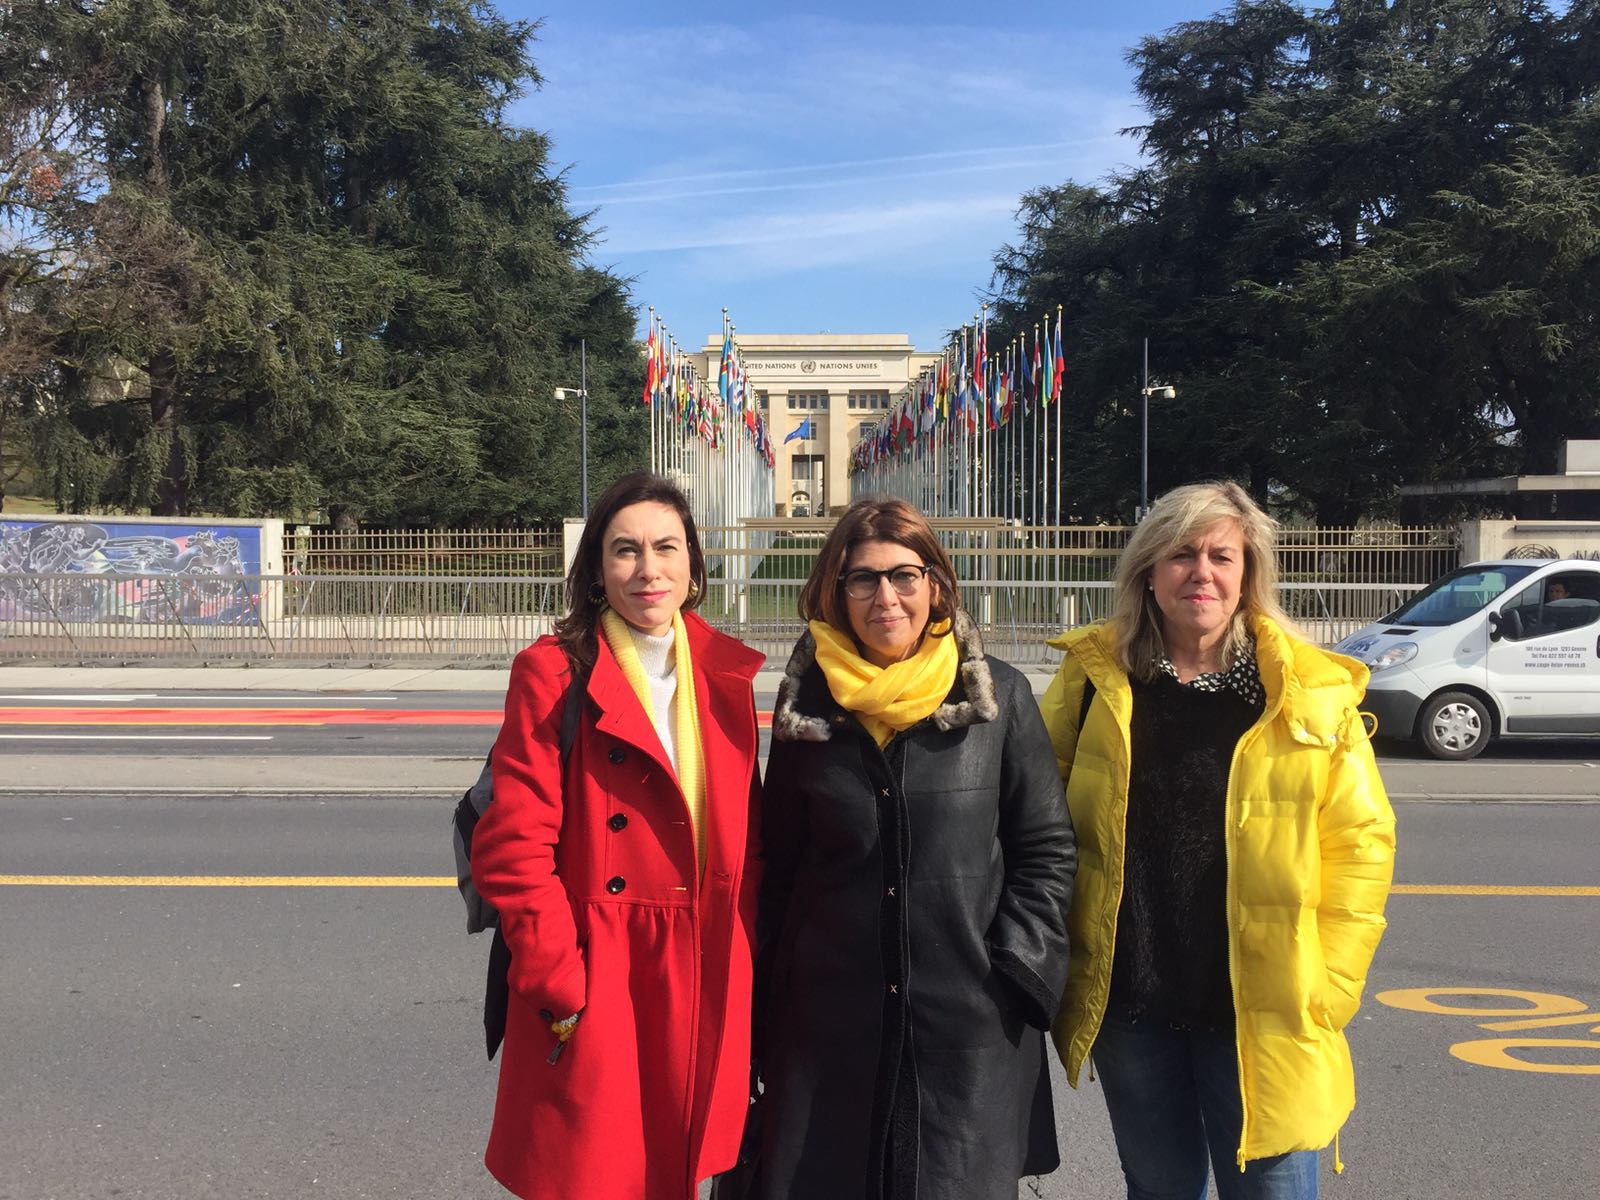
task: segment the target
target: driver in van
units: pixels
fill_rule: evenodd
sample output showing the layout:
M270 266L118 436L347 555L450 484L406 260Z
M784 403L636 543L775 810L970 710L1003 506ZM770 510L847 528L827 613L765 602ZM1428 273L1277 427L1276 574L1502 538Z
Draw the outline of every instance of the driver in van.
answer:
M1548 582L1545 593L1545 603L1569 599L1571 594L1566 581L1562 579L1556 579Z

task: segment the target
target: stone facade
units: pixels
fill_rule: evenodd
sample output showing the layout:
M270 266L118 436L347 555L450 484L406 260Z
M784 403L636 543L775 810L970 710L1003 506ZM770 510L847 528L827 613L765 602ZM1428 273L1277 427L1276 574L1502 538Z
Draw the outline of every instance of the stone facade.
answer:
M775 516L816 516L838 511L849 503L848 459L863 430L882 419L924 368L937 362L937 355L917 352L905 334L819 335L752 335L736 334L741 357L772 434L776 460L774 486ZM702 377L715 382L722 342L719 336L708 339L696 365ZM808 421L810 436L784 440Z

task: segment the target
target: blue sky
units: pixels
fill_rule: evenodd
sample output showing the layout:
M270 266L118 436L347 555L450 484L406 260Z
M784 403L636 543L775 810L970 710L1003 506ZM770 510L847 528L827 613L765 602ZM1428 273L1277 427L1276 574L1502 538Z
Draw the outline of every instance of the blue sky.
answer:
M1014 237L1017 198L1029 188L1070 179L1089 183L1137 160L1137 146L1117 131L1141 120L1124 54L1143 35L1214 12L1220 0L1139 0L1037 4L823 4L736 9L686 4L500 0L505 15L544 22L532 52L546 85L517 103L511 119L552 135L554 163L567 166L573 206L594 209L603 234L593 260L634 278L634 299L661 312L680 343L695 345L718 328L724 304L740 330L751 333L904 332L926 349L975 312L997 248Z

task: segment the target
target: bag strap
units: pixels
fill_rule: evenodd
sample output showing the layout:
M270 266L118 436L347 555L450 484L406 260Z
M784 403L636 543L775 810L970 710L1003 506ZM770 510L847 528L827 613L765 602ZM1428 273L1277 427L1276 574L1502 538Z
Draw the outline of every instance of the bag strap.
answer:
M563 781L580 725L585 700L587 696L587 683L592 667L572 668L566 696L559 736L559 760Z
M495 925L486 975L484 1019L487 1056L492 1061L503 1040L506 1024L510 996L509 973L512 955L498 921ZM564 788L567 768L581 723L590 669L573 668L566 693L558 743L561 783Z

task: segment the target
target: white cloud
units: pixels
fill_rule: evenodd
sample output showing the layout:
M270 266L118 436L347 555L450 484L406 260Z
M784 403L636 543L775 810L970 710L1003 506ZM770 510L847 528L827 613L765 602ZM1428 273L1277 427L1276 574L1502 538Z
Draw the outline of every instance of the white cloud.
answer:
M519 103L509 119L550 131L575 206L595 209L603 235L592 257L640 280L635 294L689 322L712 295L734 305L750 328L844 328L846 324L926 333L958 320L985 284L993 251L1015 236L1014 212L1023 191L1071 178L1091 183L1138 152L1118 131L1139 121L1121 59L1126 39L1073 33L1078 24L1058 10L1025 27L995 28L995 13L973 11L973 25L931 24L919 13L898 21L753 15L739 23L694 20L664 7L648 19L681 23L647 28L599 13L550 19L533 50L547 87Z
M684 242L680 247L650 247L656 249L769 244L886 235L907 236L907 231L920 230L912 236L923 240L939 227L969 222L981 213L1010 213L1016 202L1010 192L983 197L927 201L896 205L871 204L854 207L792 214L759 215L710 227L702 237Z

